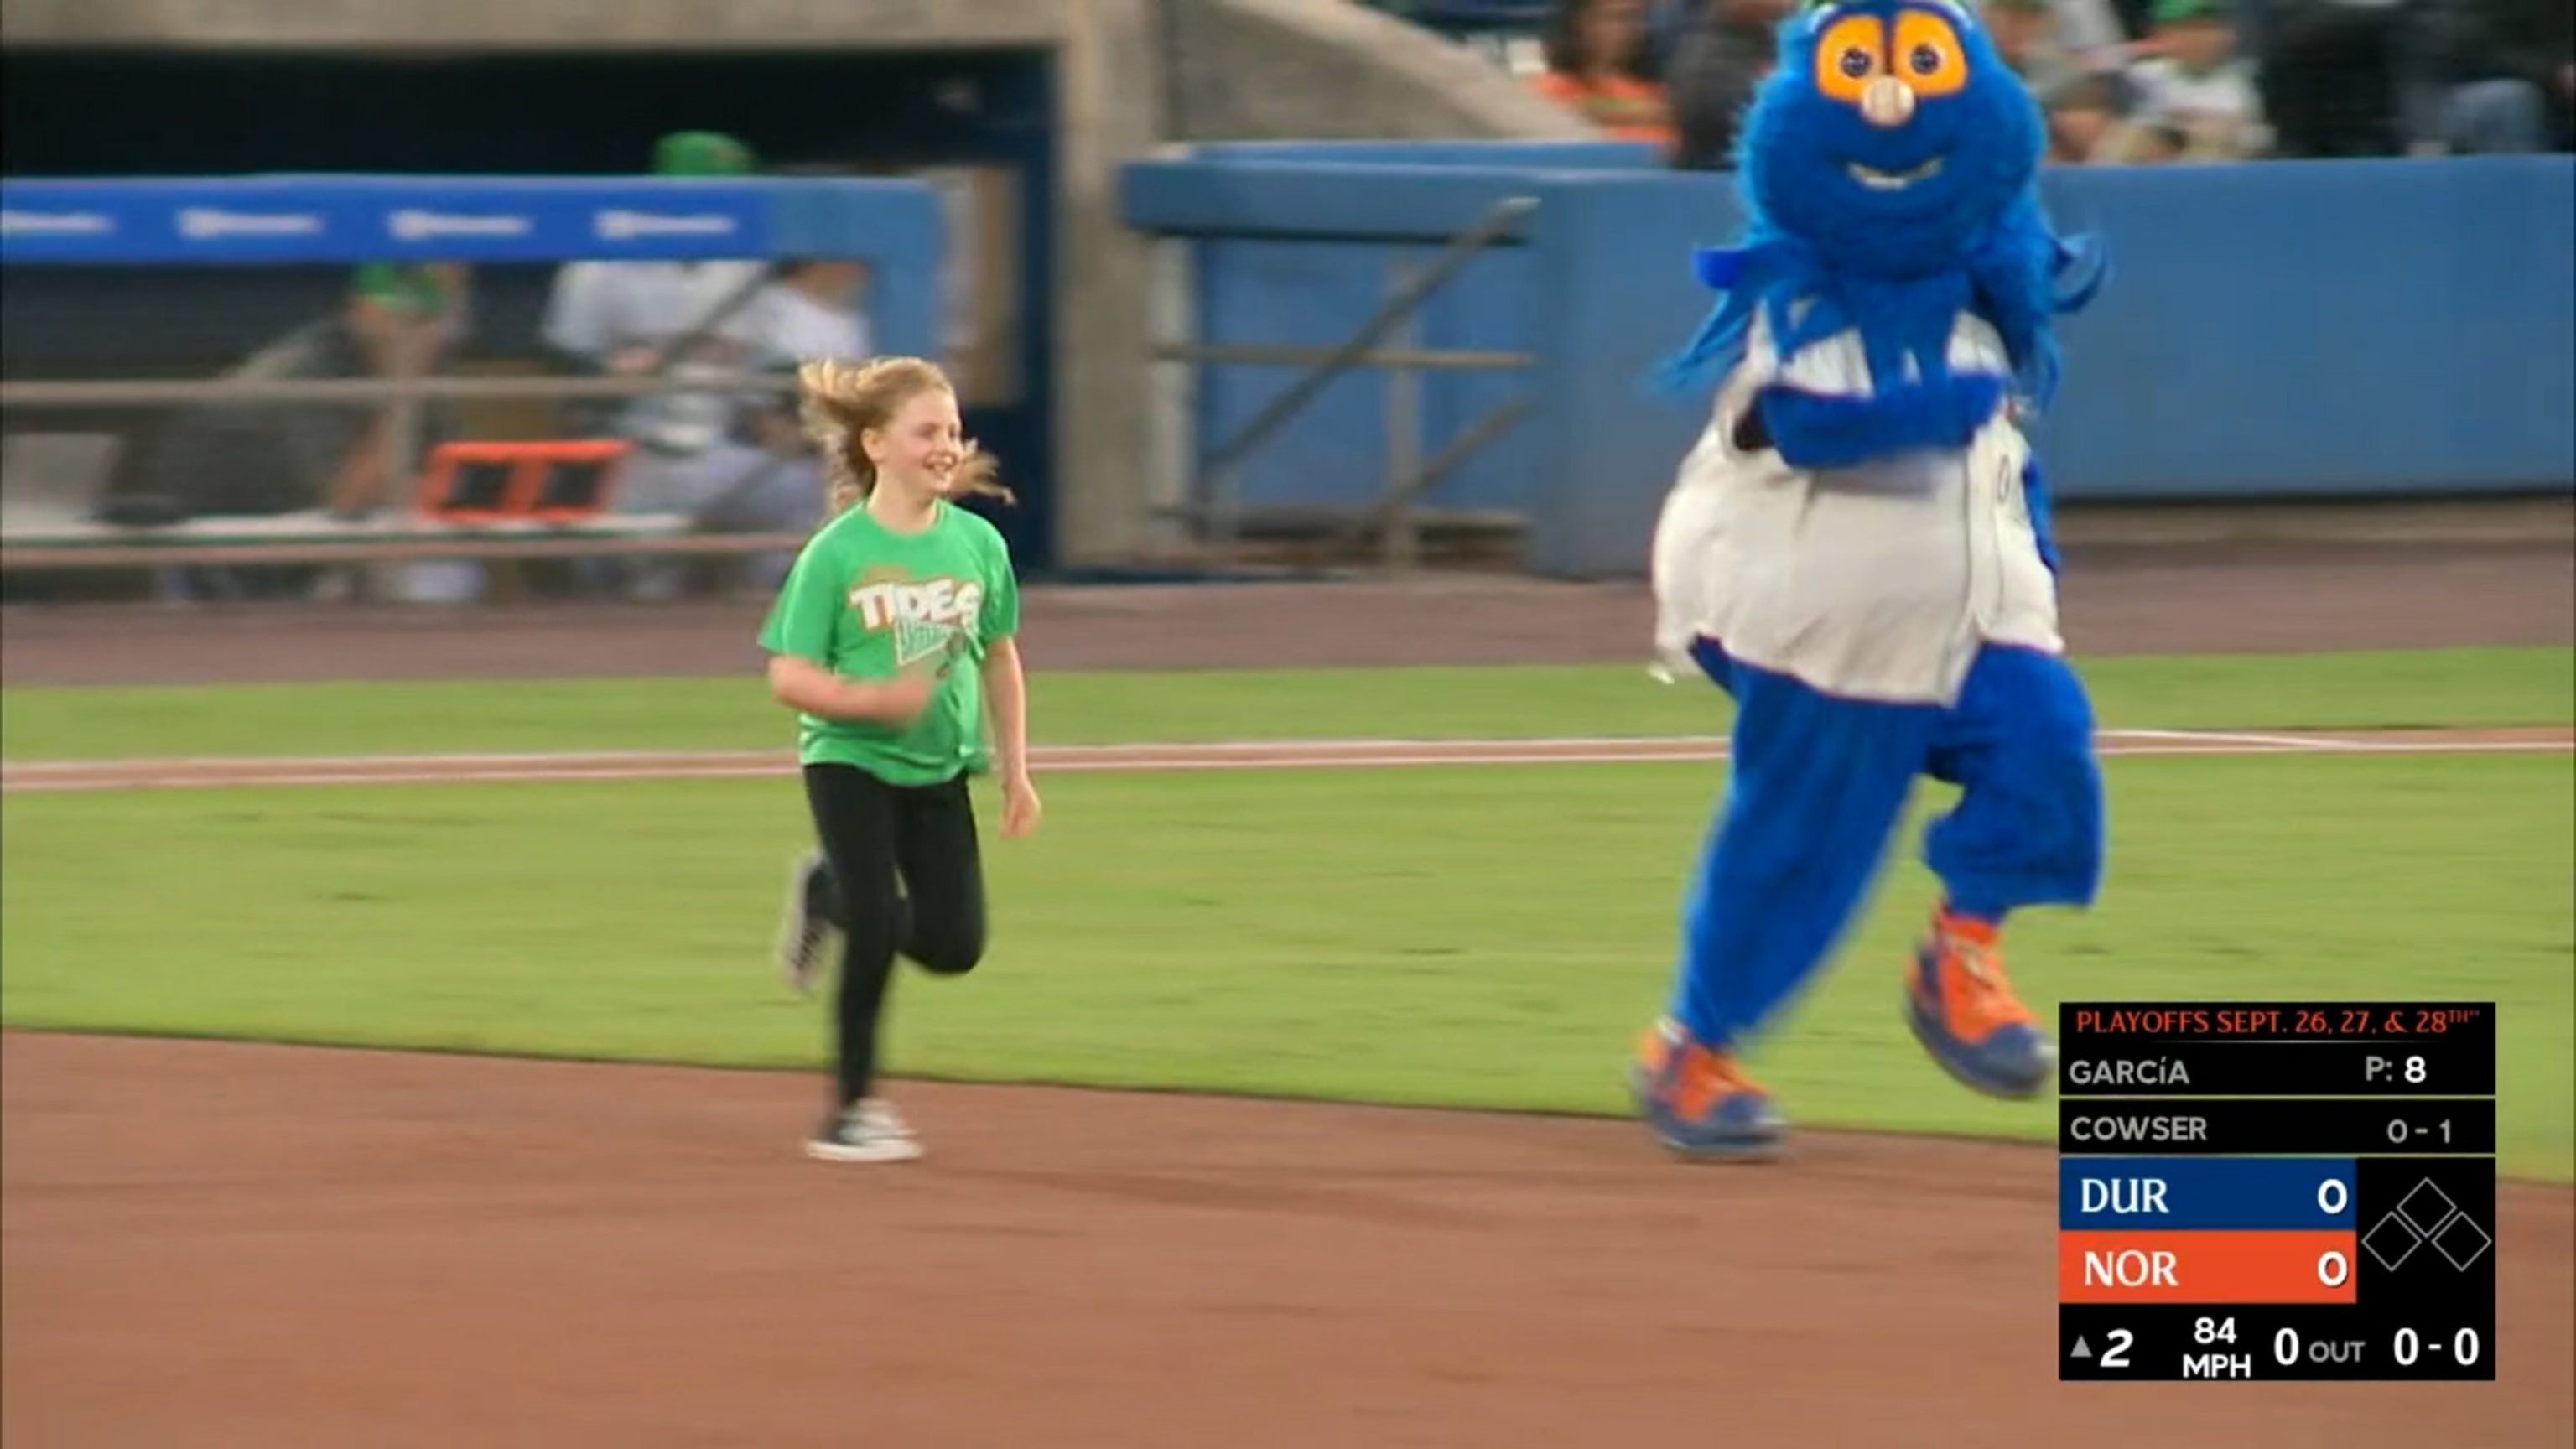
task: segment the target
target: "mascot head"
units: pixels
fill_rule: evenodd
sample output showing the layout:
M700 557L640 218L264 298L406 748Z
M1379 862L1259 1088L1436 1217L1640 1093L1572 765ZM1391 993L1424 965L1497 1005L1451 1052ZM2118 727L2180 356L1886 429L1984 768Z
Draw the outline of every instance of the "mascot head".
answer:
M2044 148L2044 122L2032 94L1999 56L1971 11L1948 0L1857 0L1811 5L1781 26L1778 65L1758 91L1740 134L1739 171L1749 203L1774 226L1811 244L1832 266L1880 276L1905 277L1953 267L2029 194Z
M1690 388L1741 357L1752 318L1761 315L1783 356L1849 328L1859 331L1875 375L1945 375L1947 340L1958 313L1970 311L1994 325L2011 359L2017 391L2033 407L2047 403L2059 375L2051 318L2085 306L2106 276L2097 248L2060 239L2046 224L2035 189L2046 129L2036 99L2000 57L1972 11L1950 0L1820 0L1782 22L1778 64L1756 93L1738 140L1737 187L1750 224L1740 245L1697 255L1698 278L1727 296L1661 378L1671 388Z

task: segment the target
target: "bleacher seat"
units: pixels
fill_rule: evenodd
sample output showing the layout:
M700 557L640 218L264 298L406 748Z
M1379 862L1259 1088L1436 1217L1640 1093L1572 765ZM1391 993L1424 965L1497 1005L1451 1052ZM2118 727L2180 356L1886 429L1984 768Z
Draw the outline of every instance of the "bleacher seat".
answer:
M22 432L0 438L0 537L50 531L88 522L104 495L123 440L114 434Z
M426 520L471 524L534 522L558 525L592 521L607 508L630 444L617 440L450 441L433 449L417 489L415 511Z

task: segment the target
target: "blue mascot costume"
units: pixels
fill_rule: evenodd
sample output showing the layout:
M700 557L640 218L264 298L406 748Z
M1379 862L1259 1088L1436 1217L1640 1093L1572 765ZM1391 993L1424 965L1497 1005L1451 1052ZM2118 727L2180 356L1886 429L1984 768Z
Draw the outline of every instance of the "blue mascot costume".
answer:
M2088 697L2062 655L2045 488L2016 418L2048 401L2059 368L2051 322L2088 301L2102 274L2096 254L2051 233L2035 196L2044 125L2033 97L1996 54L1972 12L1945 0L1857 0L1814 5L1783 22L1779 62L1745 117L1737 179L1752 221L1739 246L1698 256L1699 279L1725 295L1667 379L1717 381L1711 424L1681 466L1654 536L1658 655L1668 669L1702 671L1736 701L1729 785L1685 906L1678 978L1667 1016L1645 1035L1632 1076L1642 1118L1665 1146L1687 1157L1762 1156L1779 1144L1784 1123L1740 1056L1828 957L1868 890L1918 776L1958 787L1958 802L1927 829L1922 849L1945 894L1904 978L1904 1011L1932 1059L1967 1086L2005 1099L2038 1095L2054 1075L2054 1046L2002 973L1998 931L2017 908L2091 903L2103 870L2104 818Z

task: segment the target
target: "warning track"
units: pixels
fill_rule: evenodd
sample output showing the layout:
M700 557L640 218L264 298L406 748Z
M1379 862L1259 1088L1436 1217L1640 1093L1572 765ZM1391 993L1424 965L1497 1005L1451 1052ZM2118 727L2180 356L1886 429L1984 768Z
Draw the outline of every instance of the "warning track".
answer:
M412 784L686 780L776 776L794 769L794 757L786 751L700 751L402 755L29 762L0 765L0 788L10 793ZM1496 740L1296 740L1036 747L1032 767L1045 773L1388 768L1487 765L1604 764L1723 760L1727 742L1715 736ZM2510 730L2256 733L2143 730L2105 731L2100 750L2112 757L2566 753L2576 749L2576 727L2542 727Z

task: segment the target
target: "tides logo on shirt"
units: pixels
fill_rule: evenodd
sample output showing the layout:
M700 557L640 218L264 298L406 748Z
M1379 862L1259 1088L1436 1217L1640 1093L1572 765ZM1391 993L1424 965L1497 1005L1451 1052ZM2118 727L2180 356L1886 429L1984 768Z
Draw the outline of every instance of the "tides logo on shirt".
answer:
M972 581L940 577L920 581L865 579L850 590L847 603L867 631L891 633L897 668L958 652L978 617L984 600L984 586Z

